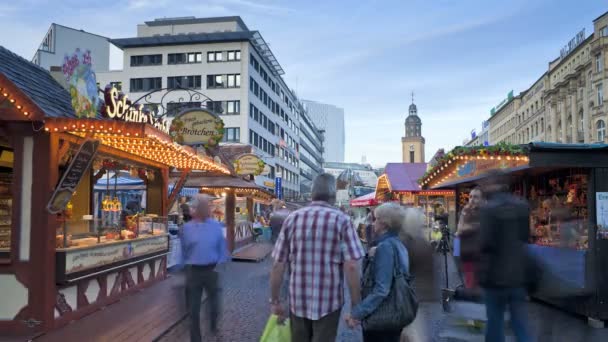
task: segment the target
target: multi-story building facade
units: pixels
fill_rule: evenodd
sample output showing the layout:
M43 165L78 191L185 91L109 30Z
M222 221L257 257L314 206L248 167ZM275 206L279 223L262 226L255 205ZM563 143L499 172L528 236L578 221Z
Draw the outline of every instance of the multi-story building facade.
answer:
M42 41L33 58L32 62L47 70L55 66L62 66L66 55L70 56L78 49L85 51L89 49L93 64L93 68L95 72L109 71L110 55L110 44L108 38L95 34L53 23L50 27Z
M299 151L300 169L300 191L301 199L308 202L311 198L312 182L316 176L323 172L323 168L324 134L314 123L306 111L302 108L299 125L300 129L300 147Z
M490 126L488 137L489 137L489 143L494 144L502 142L512 142L516 129L517 124L515 118L515 114L521 102L521 94L517 96L513 96L511 91L509 95L501 104L491 111L493 113L489 119L488 122Z
M333 105L321 103L315 101L303 100L304 105L310 117L318 128L325 132L325 137L326 141L324 149L323 157L325 161L336 162L344 162L345 158L345 132L344 109L338 107Z
M253 145L255 153L271 167L270 175L255 177L258 185L270 187L276 176L282 176L283 193L286 200L297 199L300 189L300 162L298 157L300 148L300 117L302 110L297 98L281 78L284 72L260 33L249 29L240 17L197 18L196 17L156 19L137 26L137 37L110 40L124 52L123 70L97 74L100 85L111 84L122 87L122 91L134 100L151 93L146 99L152 111L159 107L155 104L162 104L170 118L186 107L200 107L203 97L184 104L183 87L202 94L213 100L208 106L221 115L225 125L224 143L240 143Z
M533 141L541 141L565 143L589 143L608 142L606 135L606 126L608 122L608 105L604 102L605 88L608 84L608 71L606 71L606 57L608 53L608 12L594 20L594 32L587 37L582 29L560 52L560 56L549 63L549 68L532 86L510 101L493 114L488 121L491 125L489 144L495 144L503 141L516 144L523 144Z

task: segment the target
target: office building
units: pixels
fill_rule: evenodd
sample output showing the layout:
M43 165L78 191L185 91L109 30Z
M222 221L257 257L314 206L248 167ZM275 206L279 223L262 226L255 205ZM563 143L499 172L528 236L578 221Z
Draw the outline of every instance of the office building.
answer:
M150 111L165 111L169 118L188 108L206 106L221 115L226 127L222 144L241 143L253 145L255 153L271 167L271 173L267 176L256 176L256 183L269 189L276 176L282 175L283 193L286 200L298 199L300 188L300 162L298 157L300 148L300 117L302 109L297 98L285 83L282 77L284 71L260 33L249 29L240 17L198 18L193 17L165 18L146 22L137 26L137 37L112 39L112 43L124 51L123 70L97 74L99 84L114 84L134 100L151 93L145 100ZM188 89L194 95L191 99L184 89Z
M299 155L300 165L300 192L301 200L306 201L311 200L312 182L316 176L323 172L323 165L324 135L322 131L318 129L306 111L302 107L299 124L300 128Z
M325 141L323 157L325 161L334 162L344 162L345 158L345 133L344 110L336 106L308 100L303 100L304 105L310 117L318 128L324 131Z
M38 65L49 71L51 67L63 65L65 56L72 56L78 48L84 52L88 50L91 56L93 68L95 72L103 72L109 70L110 54L110 44L108 38L81 30L76 29L53 23L43 39L32 60L33 63Z

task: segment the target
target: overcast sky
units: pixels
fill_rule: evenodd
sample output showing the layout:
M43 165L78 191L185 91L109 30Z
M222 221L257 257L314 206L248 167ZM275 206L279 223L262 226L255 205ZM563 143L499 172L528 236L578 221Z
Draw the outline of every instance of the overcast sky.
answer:
M0 44L30 60L52 22L114 38L136 36L136 24L159 17L240 15L249 28L261 32L286 72L285 81L303 98L334 104L346 110L346 161L360 162L363 155L375 166L401 161L401 138L404 134L404 123L413 90L423 126L427 159L439 148L449 149L459 144L488 117L490 108L502 100L511 89L518 93L531 85L547 68L548 62L559 55L560 48L584 27L588 35L592 33L592 20L608 10L605 2L596 0L416 0L370 1L192 0L148 0L110 1L70 0L60 1L22 0L16 1L0 0ZM116 58L111 65L120 66Z

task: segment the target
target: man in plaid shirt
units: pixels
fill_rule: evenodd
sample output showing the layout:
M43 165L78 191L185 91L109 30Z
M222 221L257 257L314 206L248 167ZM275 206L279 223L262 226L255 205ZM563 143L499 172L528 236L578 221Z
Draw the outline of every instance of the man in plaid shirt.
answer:
M272 313L284 317L284 311L279 299L279 294L283 276L287 263L289 267L289 282L292 341L320 342L335 341L343 302L344 287L343 282L345 277L351 294L352 308L360 301L360 280L359 259L363 258L364 252L349 217L333 206L336 198L336 180L331 174L322 174L314 179L312 191L312 203L308 206L292 213L284 223L272 254L274 261L270 279L271 285L271 296L270 301Z

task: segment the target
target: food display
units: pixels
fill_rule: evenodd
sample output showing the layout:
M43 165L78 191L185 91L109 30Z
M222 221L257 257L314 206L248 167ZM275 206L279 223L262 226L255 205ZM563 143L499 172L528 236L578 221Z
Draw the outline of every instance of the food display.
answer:
M543 178L536 179L529 188L529 196L531 212L530 219L532 242L538 245L554 247L563 247L584 250L588 249L588 220L587 199L588 179L585 173L575 173L566 175L556 174Z

